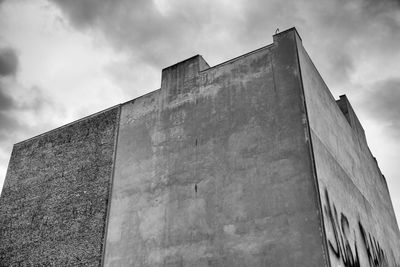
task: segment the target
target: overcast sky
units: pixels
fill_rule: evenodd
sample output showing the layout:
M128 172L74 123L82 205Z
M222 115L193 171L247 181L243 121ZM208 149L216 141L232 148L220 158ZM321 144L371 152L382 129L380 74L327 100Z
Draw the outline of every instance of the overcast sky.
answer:
M295 26L302 37L303 44L335 97L345 93L350 100L366 132L369 145L387 181L396 213L400 216L400 173L397 168L400 163L400 2L396 0L307 0L274 1L255 0L70 0L0 0L0 190L2 186L13 144L64 124L159 88L162 68L197 54L202 54L211 66L271 43L276 29L283 30Z

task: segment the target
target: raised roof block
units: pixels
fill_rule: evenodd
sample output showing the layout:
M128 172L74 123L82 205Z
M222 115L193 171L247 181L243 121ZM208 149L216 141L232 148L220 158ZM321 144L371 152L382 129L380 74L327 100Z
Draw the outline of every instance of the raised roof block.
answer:
M200 54L185 60L163 69L162 71L161 88L162 92L166 95L167 101L171 101L176 99L181 95L187 94L194 91L199 85L198 77L200 71L201 71L210 67Z

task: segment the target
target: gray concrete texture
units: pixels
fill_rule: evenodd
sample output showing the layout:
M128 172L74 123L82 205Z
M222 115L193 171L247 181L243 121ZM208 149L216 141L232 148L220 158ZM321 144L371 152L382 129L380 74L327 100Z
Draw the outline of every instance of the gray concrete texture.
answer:
M272 44L213 67L198 55L163 69L160 89L101 113L19 144L15 145L0 202L0 259L4 266L83 265L166 267L173 266L394 266L400 262L399 232L385 180L367 146L363 129L345 96L336 103L305 51L296 30L292 28L276 35Z
M321 237L322 222L318 207L309 147L309 140L305 134L306 122L293 31L280 37L271 45L209 69L201 56L196 56L163 70L161 89L122 106L105 257L105 266L322 266L328 264L324 254L324 242Z
M347 98L343 96L336 102L300 42L298 42L299 57L309 121L316 172L318 179L320 197L323 208L323 215L330 260L332 266L400 266L400 235L386 182L386 181L368 147L364 131Z

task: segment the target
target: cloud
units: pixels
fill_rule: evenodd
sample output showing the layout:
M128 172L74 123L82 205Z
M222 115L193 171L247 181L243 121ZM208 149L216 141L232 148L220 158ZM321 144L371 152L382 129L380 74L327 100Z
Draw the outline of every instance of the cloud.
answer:
M311 57L327 83L334 91L344 87L351 89L350 85L363 69L362 65L375 58L391 60L394 56L399 55L398 45L400 41L400 8L399 1L348 0L332 1L327 0L309 1L297 1L281 2L256 0L249 3L244 10L244 20L246 30L241 35L250 37L253 42L269 28L268 24L274 24L282 30L295 25L303 38L303 42ZM378 74L377 78L383 79L379 75L386 70L377 65L375 66L383 72Z
M16 142L20 138L26 138L29 133L36 132L34 128L46 124L38 119L48 116L48 110L56 111L57 107L53 103L43 92L42 88L35 86L28 87L20 84L16 79L3 78L0 78L0 150L5 148Z
M0 80L0 111L8 110L9 109L13 107L15 103L14 102L12 98L8 95L6 94L2 84ZM0 122L0 126L1 128L1 124Z
M257 48L268 43L276 28L286 29L295 25L305 41L307 50L314 52L311 56L327 81L328 85L332 85L334 91L350 83L358 70L357 66L361 60L365 60L366 53L374 53L389 58L394 54L399 54L397 46L400 41L400 8L397 0L374 1L370 0L333 1L325 0L283 2L278 0L266 1L259 0L249 1L239 0L234 2L223 0L215 1L139 0L135 1L125 0L77 0L71 1L49 0L57 5L69 19L70 23L77 29L90 32L95 32L104 36L117 51L123 50L131 55L131 60L139 67L143 64L148 64L159 70L178 61L199 53L204 55L206 60L211 64L220 62Z
M2 111L0 111L0 143L2 143L6 141L14 131L21 128L21 124L9 113Z
M40 115L46 105L51 107L51 102L44 96L40 88L36 86L30 88L26 88L12 82L4 82L0 81L0 143L1 143L9 138L13 139L19 136L16 132L24 127L28 128L28 123L26 120L27 116ZM6 87L9 87L14 90L17 90L24 94L29 95L29 98L15 100L6 93Z
M369 91L366 91L362 105L363 110L371 117L378 121L382 124L396 137L400 137L400 77L390 79L386 80L377 82L371 85Z
M170 55L174 55L177 50L190 50L186 45L190 39L196 41L196 33L201 30L201 14L198 14L194 11L188 13L181 10L173 9L168 13L164 13L156 7L155 2L146 0L130 1L126 0L112 1L94 1L90 0L80 1L71 1L53 0L69 18L71 22L76 28L84 30L93 30L98 32L105 36L113 45L118 50L123 49L130 52L136 59L144 60L148 63L159 67L166 64Z
M4 81L0 80L0 112L7 113L18 111L27 111L36 113L40 112L45 105L52 105L51 101L48 97L43 94L42 89L37 86L33 86L29 88L23 87L14 81ZM12 91L13 90L18 90L20 94L28 95L30 97L26 97L15 100L9 95L8 91ZM3 126L0 120L0 128ZM6 87L10 87L9 90L6 90Z
M2 172L5 167L7 163L8 158L4 158L4 155L9 155L11 150L12 144L15 143L16 132L21 130L22 126L16 117L14 111L17 107L16 103L6 92L5 88L6 84L0 79L0 189L2 184Z
M6 48L1 48L0 51L0 77L3 76L12 76L16 74L18 67L18 58L16 52L12 48L8 47Z
M5 174L6 168L12 149L12 145L20 141L51 129L55 126L52 118L59 110L49 98L43 94L43 90L39 86L26 87L20 84L15 79L0 79L0 191L1 191L3 180ZM13 92L12 96L8 93Z
M365 1L361 1L361 5L362 11L369 15L377 15L379 16L382 12L399 9L400 7L400 1L396 0L383 0L379 1L371 0L363 0ZM347 0L342 0L340 1L344 2Z

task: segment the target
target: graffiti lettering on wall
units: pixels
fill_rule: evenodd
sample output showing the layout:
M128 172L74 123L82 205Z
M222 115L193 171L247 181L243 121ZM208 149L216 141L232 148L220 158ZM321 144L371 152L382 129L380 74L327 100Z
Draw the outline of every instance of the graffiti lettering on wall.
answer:
M358 248L356 231L351 229L347 217L342 213L339 214L334 203L331 203L327 190L325 188L325 200L324 211L328 221L328 224L333 233L333 239L328 239L328 245L334 256L342 261L345 267L360 267L359 248ZM371 267L383 267L390 266L384 251L379 243L371 234L367 233L361 222L358 222L358 229L360 233L362 246L368 257L368 262Z
M354 243L354 247L353 249L349 241L349 231L350 233L349 223L347 217L342 213L340 213L340 222L336 208L334 204L331 205L329 197L327 190L325 190L326 204L324 207L325 213L331 225L334 237L334 240L328 240L328 243L331 250L336 257L342 259L345 267L360 267L358 251L356 240ZM355 241L357 237L354 230L353 232Z
M361 233L362 239L365 245L369 262L370 266L389 266L385 254L383 250L380 246L379 242L376 241L376 239L366 232L364 228L360 222L359 223L359 228ZM381 264L381 263L385 263L386 264Z

